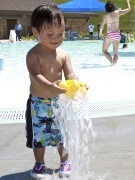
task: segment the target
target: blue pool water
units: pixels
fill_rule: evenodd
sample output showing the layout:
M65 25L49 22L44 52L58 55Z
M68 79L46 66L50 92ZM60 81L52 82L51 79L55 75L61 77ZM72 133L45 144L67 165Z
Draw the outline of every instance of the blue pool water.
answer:
M101 51L102 47L102 41L65 41L62 46L70 55L73 67L80 80L86 83L89 87L89 91L88 95L91 102L95 102L116 101L124 100L135 99L135 88L134 84L135 80L135 57L134 44L132 43L128 44L128 48L122 50L122 44L120 44L119 51L119 57L118 64L113 68L108 61L103 55ZM29 82L28 73L26 67L26 55L29 49L33 47L37 42L18 42L14 43L0 43L0 59L4 59L4 70L0 70L0 107L24 107L27 98L29 93ZM112 53L112 47L108 50Z

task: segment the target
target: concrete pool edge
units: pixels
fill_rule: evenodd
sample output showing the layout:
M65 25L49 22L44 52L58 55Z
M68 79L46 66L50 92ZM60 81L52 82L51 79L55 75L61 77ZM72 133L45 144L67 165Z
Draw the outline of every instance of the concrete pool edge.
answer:
M135 99L131 99L133 100L128 100L105 102L99 102L89 103L89 106L88 106L90 113L91 118L109 117L116 116L131 115L135 114ZM17 123L25 123L25 107L3 107L5 108L0 108L0 124ZM82 111L83 114L83 110L81 109L76 110L78 111Z

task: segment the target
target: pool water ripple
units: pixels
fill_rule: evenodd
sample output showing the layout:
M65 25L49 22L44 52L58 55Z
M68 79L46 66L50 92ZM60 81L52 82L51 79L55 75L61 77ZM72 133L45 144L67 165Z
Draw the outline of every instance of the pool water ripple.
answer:
M130 42L127 49L122 49L122 44L120 44L119 51L119 58L118 63L116 67L112 67L102 53L102 41L93 42L91 41L65 41L62 46L70 55L73 67L80 80L87 84L89 87L89 91L88 93L91 103L119 101L127 100L131 99L135 99L135 88L134 84L135 80L135 61L134 44ZM29 92L29 79L27 70L26 65L26 55L29 49L33 47L37 42L18 42L16 43L1 43L0 46L1 57L0 58L4 60L5 66L4 70L0 70L0 82L1 86L0 91L0 98L1 100L0 107L25 107L26 102ZM112 53L112 47L110 47L108 51Z

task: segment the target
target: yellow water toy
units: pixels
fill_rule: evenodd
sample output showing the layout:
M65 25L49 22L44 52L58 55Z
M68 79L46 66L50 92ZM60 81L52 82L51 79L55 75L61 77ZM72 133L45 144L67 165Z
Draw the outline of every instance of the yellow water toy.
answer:
M65 88L67 92L66 93L67 96L71 98L75 98L74 97L77 93L81 93L79 94L83 95L87 92L87 88L85 84L79 81L75 80L67 80L63 82L62 80L59 84L59 87L64 88Z

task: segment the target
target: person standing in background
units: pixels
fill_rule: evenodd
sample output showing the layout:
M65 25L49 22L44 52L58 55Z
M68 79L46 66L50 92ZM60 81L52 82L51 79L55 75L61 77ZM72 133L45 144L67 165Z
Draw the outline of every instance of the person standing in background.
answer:
M129 32L127 32L126 37L126 42L129 43L130 41L130 36Z
M100 31L101 23L100 21L97 26L98 30L98 39L100 39L99 35Z
M91 21L88 27L89 33L89 37L91 40L93 35L94 29L94 25L92 23Z
M16 33L16 42L18 38L19 41L21 41L21 34L22 26L18 20L17 23L18 24L16 24L14 29Z
M116 8L112 1L108 1L105 6L106 13L103 17L100 29L100 33L99 36L102 37L102 32L105 25L106 23L107 27L107 35L103 43L102 51L105 56L109 61L112 64L110 65L115 65L117 63L118 59L118 50L119 44L121 37L121 35L119 27L119 20L121 15L124 15L131 11L131 7L129 1L131 0L127 0L127 8L125 9L116 9ZM113 48L113 58L108 51L108 49L111 44L112 42Z

